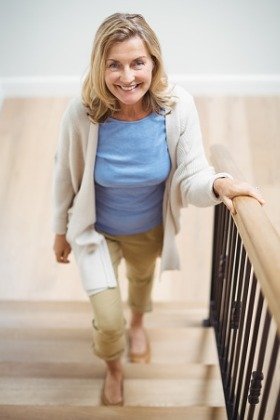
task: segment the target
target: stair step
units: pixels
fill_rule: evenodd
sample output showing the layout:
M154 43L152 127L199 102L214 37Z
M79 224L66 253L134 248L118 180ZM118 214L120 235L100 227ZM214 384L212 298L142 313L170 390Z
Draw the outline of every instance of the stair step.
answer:
M4 301L0 303L0 328L17 328L21 327L42 328L50 328L58 326L62 328L88 328L91 326L92 312L89 302L10 302ZM186 302L155 302L153 311L145 315L145 325L149 328L153 328L163 326L170 328L181 328L189 326L200 326L202 320L208 316L208 309L206 305L202 303ZM127 320L130 316L130 311L126 303L123 303L124 315Z
M96 406L100 405L100 393L104 379L84 378L22 378L0 377L0 404L22 405L26 404L31 405L42 405L46 404L57 405L92 406ZM152 406L156 407L189 406L199 405L204 406L224 406L224 401L222 393L222 386L219 378L214 379L190 377L182 379L125 378L124 387L125 404L128 406Z
M86 362L72 363L59 362L53 363L47 362L43 363L29 362L0 362L0 377L17 378L17 377L28 378L42 378L97 379L103 379L105 375L105 363L98 359L95 364ZM126 379L181 379L190 378L207 380L215 380L220 379L220 371L218 366L214 365L192 364L177 365L171 364L158 364L152 363L146 364L124 363L124 374Z
M112 420L116 419L123 420L142 420L147 417L150 420L185 420L189 419L200 420L226 420L227 418L225 409L221 407L168 407L164 408L156 407L93 407L84 406L82 407L68 406L30 406L26 405L18 406L5 405L0 407L0 418L12 420L39 420L49 420L51 417L55 419L64 420Z
M99 398L105 374L105 364L100 360L95 366L82 362L74 364L64 363L23 363L1 362L0 367L0 404L22 405L27 404L42 405L46 404L59 405L99 405ZM157 406L161 407L202 405L209 406L224 406L224 401L219 369L217 366L196 364L183 365L163 364L138 364L126 363L124 367L126 405L137 406Z
M54 328L48 329L26 328L0 329L0 361L23 361L27 362L31 360L38 362L42 362L46 361L53 362L61 361L66 362L77 362L82 360L85 362L92 362L95 357L91 350L92 334L90 329L70 329ZM170 329L164 328L148 329L152 351L152 361L155 363L163 363L172 361L174 364L193 363L200 363L213 364L217 363L217 358L214 333L212 328L193 327L184 328Z

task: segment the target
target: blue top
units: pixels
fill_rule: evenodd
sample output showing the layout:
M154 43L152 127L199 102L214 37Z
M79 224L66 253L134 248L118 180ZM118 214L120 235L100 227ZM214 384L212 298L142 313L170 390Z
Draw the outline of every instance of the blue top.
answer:
M165 117L156 113L152 113L142 119L134 121L123 121L108 117L105 122L100 124L94 176L96 197L96 229L114 235L126 235L144 232L156 226L162 222L162 205L165 182L171 167L170 159L166 140Z

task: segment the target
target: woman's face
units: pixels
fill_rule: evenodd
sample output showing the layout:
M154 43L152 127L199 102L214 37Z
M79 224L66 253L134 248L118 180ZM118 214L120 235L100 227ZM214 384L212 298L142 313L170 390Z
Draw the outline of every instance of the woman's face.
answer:
M152 79L153 61L145 46L144 42L138 36L115 44L109 50L105 65L105 82L108 89L119 101L121 108L134 107L141 105L143 97L150 87Z

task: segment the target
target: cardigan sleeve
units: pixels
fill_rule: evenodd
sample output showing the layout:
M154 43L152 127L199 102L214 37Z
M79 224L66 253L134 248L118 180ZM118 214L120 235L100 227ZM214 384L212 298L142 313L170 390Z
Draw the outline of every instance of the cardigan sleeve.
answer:
M184 126L179 139L177 150L177 175L180 185L182 203L185 208L189 203L199 207L205 207L221 203L221 199L215 195L213 188L214 181L218 178L224 177L233 178L229 173L215 173L214 167L210 166L206 158L203 146L202 138L199 119L195 104L193 99L189 94L187 103L185 100L182 105L184 108Z
M53 187L52 190L53 220L52 222L53 230L56 234L65 234L67 231L68 215L68 211L72 204L75 194L71 177L69 154L71 146L78 134L68 107L63 115L60 125L57 148L54 160Z

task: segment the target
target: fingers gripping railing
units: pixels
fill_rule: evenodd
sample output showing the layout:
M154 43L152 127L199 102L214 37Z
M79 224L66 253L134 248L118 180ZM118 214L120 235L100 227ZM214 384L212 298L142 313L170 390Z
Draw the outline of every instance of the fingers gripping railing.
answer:
M260 205L255 199L247 197L238 197L233 200L238 215L232 217L223 203L215 207L214 221L212 275L209 324L214 326L227 410L229 419L280 419L280 360L279 343L280 321L280 239ZM212 151L214 164L217 170L230 172L236 179L242 179L242 176L235 166L224 146L213 146Z

